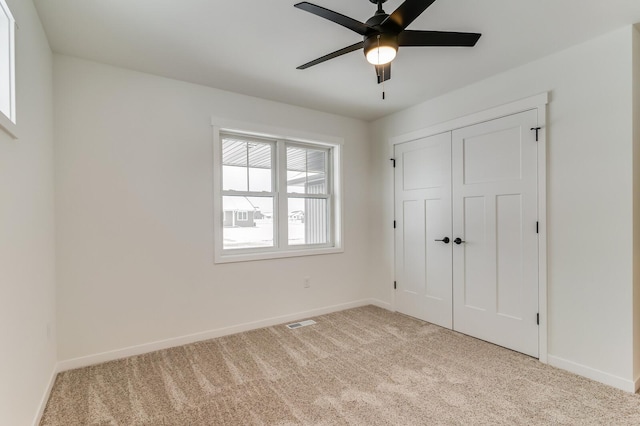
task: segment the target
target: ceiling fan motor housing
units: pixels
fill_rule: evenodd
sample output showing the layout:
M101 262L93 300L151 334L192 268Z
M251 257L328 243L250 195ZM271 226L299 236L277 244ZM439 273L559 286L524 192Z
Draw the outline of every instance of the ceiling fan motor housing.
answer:
M365 57L369 51L380 46L386 46L394 48L397 52L399 46L398 41L398 35L394 33L387 32L375 33L377 34L368 35L364 37L364 51Z
M385 46L390 47L397 51L399 46L398 39L398 33L383 28L381 24L386 21L389 16L381 8L374 15L366 21L366 24L377 31L369 33L364 36L364 42L363 49L365 56L373 49L380 46ZM378 2L379 6L382 2Z

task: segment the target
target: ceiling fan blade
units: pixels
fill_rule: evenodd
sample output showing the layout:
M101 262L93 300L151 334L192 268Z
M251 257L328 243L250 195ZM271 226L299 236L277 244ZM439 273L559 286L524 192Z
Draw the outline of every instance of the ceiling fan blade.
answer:
M364 42L362 41L326 55L297 67L297 68L302 70L321 63L326 61L340 56L363 48Z
M405 0L381 25L384 27L398 31L406 28L421 14L432 4L436 1L434 0Z
M481 35L478 33L451 32L433 31L419 31L405 30L398 35L398 42L400 46L439 46L462 47L474 47Z
M374 65L376 71L377 79L378 84L379 84L390 79L391 77L391 62L388 63L383 65Z
M343 26L363 36L376 30L361 22L336 12L308 2L300 2L302 3L295 4L294 7L301 9Z

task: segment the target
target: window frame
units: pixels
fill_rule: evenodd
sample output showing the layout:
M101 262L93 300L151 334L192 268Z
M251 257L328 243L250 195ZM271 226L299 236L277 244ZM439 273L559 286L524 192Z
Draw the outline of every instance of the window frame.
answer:
M338 253L343 252L342 173L342 152L343 138L308 133L292 130L239 122L216 117L212 117L213 137L213 175L214 263L224 263ZM275 145L272 151L272 193L258 193L222 190L222 137L225 133L252 139L259 139L263 142L270 141ZM274 223L274 246L236 249L223 249L223 226L224 214L222 208L222 197L231 195L246 196L271 196L273 193L274 199L273 219ZM303 194L289 193L286 184L286 146L328 150L327 171L327 194ZM318 198L327 199L327 218L329 222L326 244L300 244L290 245L288 239L288 202L289 198Z
M8 5L5 0L0 0L0 13L5 14L9 22L8 29L8 37L9 73L8 77L9 81L9 110L7 115L5 111L0 111L0 127L14 139L18 139L17 132L16 109L16 78L15 71L16 67L15 56L16 45L15 38L16 24L15 19Z

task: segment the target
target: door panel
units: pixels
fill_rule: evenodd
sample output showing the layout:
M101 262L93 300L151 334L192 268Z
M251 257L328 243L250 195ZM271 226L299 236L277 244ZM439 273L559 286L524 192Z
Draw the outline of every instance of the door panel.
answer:
M408 200L403 202L403 217L401 230L404 235L404 240L403 249L404 257L403 268L405 272L405 279L402 283L402 290L413 295L418 295L421 291L425 283L425 269L424 265L425 253L425 225L425 212L421 200Z
M407 191L421 189L441 189L443 185L447 186L446 190L450 191L451 174L450 155L450 147L448 143L446 145L428 140L423 140L422 147L413 150L409 145L406 152L401 151L401 155L403 164L402 171L403 190ZM444 155L448 160L446 163L442 161Z
M434 241L451 235L451 132L399 145L395 149L396 166L395 173L396 261L396 307L398 311L448 328L452 328L452 244Z
M537 148L534 136L529 128L538 121L536 111L530 111L452 131L453 172L453 238L459 237L466 242L453 246L454 329L461 332L537 357L538 353L538 330L535 317L538 311L537 238L536 228L537 214Z
M513 140L519 140L520 127L513 127L486 134L465 137L463 144L464 183L468 184L519 179L521 175L520 164L521 153L519 144L514 144Z
M508 316L522 321L522 316L523 253L521 249L524 243L522 232L523 227L522 220L522 195L501 195L497 197L497 205L496 218L497 228L496 233L497 273L496 282L498 287L497 314Z
M464 198L464 221L465 237L470 241L461 248L467 253L467 260L464 264L464 274L466 279L460 283L464 286L464 307L484 311L491 308L491 262L487 239L490 234L487 230L487 217L485 197L478 196ZM460 253L460 247L455 247L455 254ZM456 232L455 236L460 235Z

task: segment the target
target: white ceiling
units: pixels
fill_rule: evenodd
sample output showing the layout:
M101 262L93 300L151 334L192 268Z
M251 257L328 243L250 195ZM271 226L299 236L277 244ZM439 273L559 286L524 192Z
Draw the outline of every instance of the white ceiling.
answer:
M296 0L34 0L53 51L117 66L291 104L368 120L386 115L629 24L640 22L640 0L438 0L410 25L409 29L481 32L483 35L475 48L401 48L392 65L392 79L385 84L386 100L381 99L382 87L376 84L375 73L360 51L354 52L305 70L297 70L296 66L361 40L360 36L340 26L294 7ZM376 6L368 0L312 0L311 2L362 21L373 15ZM403 0L389 0L383 6L389 14L401 4Z

